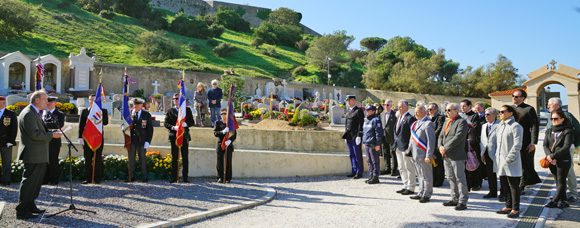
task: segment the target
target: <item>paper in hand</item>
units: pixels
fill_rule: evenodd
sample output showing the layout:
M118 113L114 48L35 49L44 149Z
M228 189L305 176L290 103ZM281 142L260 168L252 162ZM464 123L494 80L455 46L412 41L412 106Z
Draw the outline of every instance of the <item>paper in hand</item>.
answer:
M66 133L68 131L72 129L72 127L71 126L67 126L67 128L63 130L62 129L62 133Z

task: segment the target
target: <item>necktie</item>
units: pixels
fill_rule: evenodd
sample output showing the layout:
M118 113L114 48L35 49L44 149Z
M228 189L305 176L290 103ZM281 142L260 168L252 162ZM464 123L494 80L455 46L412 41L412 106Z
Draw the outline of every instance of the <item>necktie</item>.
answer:
M445 135L447 135L449 130L449 127L450 123L454 120L452 119L451 119L447 122L445 130Z
M404 115L401 115L398 120L396 128L397 133L399 128L400 126L401 121L402 123L403 116Z

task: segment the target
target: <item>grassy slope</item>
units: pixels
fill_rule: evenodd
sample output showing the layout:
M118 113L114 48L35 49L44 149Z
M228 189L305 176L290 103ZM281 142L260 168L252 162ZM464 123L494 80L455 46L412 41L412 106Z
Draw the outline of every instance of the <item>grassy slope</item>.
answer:
M277 77L289 74L290 70L298 66L307 64L304 52L289 47L277 46L276 51L281 56L277 59L259 53L270 45L264 45L257 49L251 46L252 39L251 34L241 33L229 30L216 40L220 42L227 42L237 47L240 50L225 58L213 56L212 47L206 45L207 40L188 38L167 31L166 37L182 43L183 50L181 58L169 60L162 63L151 63L133 54L135 43L135 37L148 29L140 25L137 19L118 14L111 20L101 18L97 15L80 9L74 4L67 10L60 9L56 6L64 0L39 1L35 0L22 0L32 5L43 5L33 13L38 17L38 27L33 33L27 33L21 37L0 42L0 51L7 52L20 51L25 54L36 55L52 54L60 58L66 58L71 53L78 53L82 47L86 47L88 53L93 53L97 55L100 62L177 69L184 69L218 73L222 73L224 69L234 68L236 74L251 77ZM312 75L296 77L297 81L311 82L316 68L307 66ZM74 14L74 19L68 20L63 19L57 20L52 17L56 14L70 14ZM194 52L189 50L184 46L189 43L198 44L201 48ZM170 14L164 10L170 20Z

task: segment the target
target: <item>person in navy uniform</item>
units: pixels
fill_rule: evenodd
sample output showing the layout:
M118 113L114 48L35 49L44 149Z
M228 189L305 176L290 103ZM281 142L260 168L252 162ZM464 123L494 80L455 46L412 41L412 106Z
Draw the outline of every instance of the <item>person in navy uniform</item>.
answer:
M150 113L144 110L143 111L144 100L136 97L133 101L134 105L134 109L131 113L132 118L131 139L131 143L129 152L128 156L130 165L131 179L126 180L126 182L131 182L135 180L135 159L138 154L142 173L142 182L148 182L146 162L146 149L148 149L154 132L152 124L152 118Z
M102 153L104 145L104 127L102 134L102 144L98 149L97 147L96 153L89 147L87 143L83 138L83 134L89 114L95 99L97 95L89 95L89 109L85 109L81 111L79 122L79 129L78 140L81 145L83 145L83 152L85 159L85 179L81 184L88 184L92 182L93 173L93 158L95 163L94 172L94 183L98 184L102 181L103 165ZM108 125L108 113L107 109L102 109L103 121L103 126Z
M2 174L0 179L1 183L5 186L9 186L11 179L11 168L12 154L13 146L16 145L15 139L16 139L18 129L17 118L15 113L5 108L6 106L6 100L4 96L0 96L0 152L2 160Z
M61 138L53 138L49 144L49 162L43 184L57 185L59 181L60 177L59 166L59 156L61 145ZM56 109L56 101L57 97L48 97L48 101L47 106L48 111L43 112L43 119L47 127L51 130L56 130L61 128L64 126L65 118L65 114Z
M224 179L226 183L230 183L232 176L232 156L234 149L234 145L232 144L235 140L237 134L234 133L233 136L230 132L230 138L226 142L226 150L223 150L221 146L226 133L229 133L229 128L226 128L226 124L222 120L226 119L227 113L227 109L222 109L220 113L222 118L215 122L214 131L214 136L218 138L216 147L217 159L217 163L216 167L218 176L218 183L223 183ZM227 152L226 175L224 178L224 156Z
M376 107L372 105L368 105L364 108L367 114L363 127L363 137L362 141L365 146L365 153L367 161L369 168L370 178L364 182L370 184L374 184L379 183L379 176L380 164L379 155L380 147L383 136L383 129L380 118L376 113Z
M342 137L346 142L347 146L349 150L349 155L351 162L352 169L350 174L346 176L354 179L358 179L362 177L364 170L362 159L362 145L361 145L363 133L364 113L362 109L356 106L356 99L355 95L347 95L346 101L348 105L345 127L345 132Z
M182 126L184 127L183 142L181 148L177 147L176 142L176 137L178 126L176 126L178 118L179 110L179 94L175 92L173 99L175 107L167 110L165 118L164 126L170 131L168 136L171 146L171 152L172 158L171 167L171 178L169 183L174 183L178 181L177 175L179 170L178 169L178 160L179 152L181 152L182 164L182 177L184 183L189 183L188 178L188 166L189 162L188 157L188 145L191 138L189 132L189 127L195 124L192 113L190 109L186 107L186 114L185 121Z

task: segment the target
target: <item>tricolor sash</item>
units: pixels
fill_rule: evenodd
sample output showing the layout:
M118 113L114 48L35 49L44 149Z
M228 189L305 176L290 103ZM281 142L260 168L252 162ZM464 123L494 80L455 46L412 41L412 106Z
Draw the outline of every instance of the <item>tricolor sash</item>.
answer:
M427 152L427 144L419 138L415 131L415 127L418 121L415 121L412 126L411 129L411 136L412 140L416 143L418 147L422 149L426 152Z

